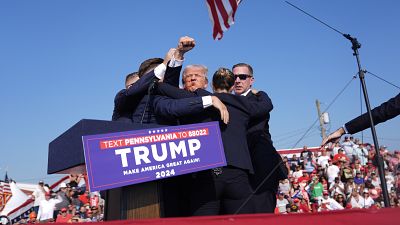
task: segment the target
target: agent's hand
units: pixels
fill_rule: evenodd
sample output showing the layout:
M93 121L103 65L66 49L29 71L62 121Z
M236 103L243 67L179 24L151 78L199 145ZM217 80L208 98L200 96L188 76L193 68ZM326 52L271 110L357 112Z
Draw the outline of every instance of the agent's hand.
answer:
M163 64L167 66L168 62L171 60L174 55L174 54L176 51L176 49L175 48L171 48L166 54L164 58Z
M346 133L345 132L345 131L343 127L342 127L338 129L334 132L330 134L323 140L321 145L323 146L328 143L331 142L335 142L335 143L339 141L341 136Z
M229 120L229 113L226 106L216 97L215 96L211 96L212 100L212 104L215 108L219 110L221 116L221 120L226 124L228 124Z

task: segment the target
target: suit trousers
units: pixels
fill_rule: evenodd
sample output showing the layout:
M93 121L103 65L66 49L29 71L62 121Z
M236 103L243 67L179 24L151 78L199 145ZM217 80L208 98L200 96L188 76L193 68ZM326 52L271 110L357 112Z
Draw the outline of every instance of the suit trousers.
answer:
M250 182L253 189L258 189L252 200L255 206L255 213L273 213L275 208L276 200L276 194L280 180L287 179L287 170L282 162L282 158L277 152L269 138L263 132L253 133L249 139L249 149L251 153L252 162L254 167L254 175L250 175Z
M242 205L251 194L252 190L250 185L247 171L237 168L227 166L229 167L222 167L222 173L220 174L216 173L212 170L203 171L193 174L192 179L192 185L190 201L192 215L197 216L209 215L234 214L241 206L242 208L238 213L254 213L254 207L251 201L250 201L242 207Z

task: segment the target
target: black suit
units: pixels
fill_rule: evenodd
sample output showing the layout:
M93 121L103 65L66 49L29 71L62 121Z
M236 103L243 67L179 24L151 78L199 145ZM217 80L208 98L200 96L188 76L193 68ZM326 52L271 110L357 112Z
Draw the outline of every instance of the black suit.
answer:
M127 89L123 89L116 94L114 101L114 108L112 118L113 121L117 121L132 122L139 123L146 104L148 97L148 90L151 85L158 80L154 73L154 69L144 75ZM181 66L177 67L167 67L164 78L164 82L168 83L175 86L178 86L179 80L180 71L182 67ZM146 112L145 118L147 123L156 123L156 119L150 114ZM166 125L166 122L161 123Z
M228 166L222 168L222 174L212 173L209 171L203 171L195 174L192 180L191 207L192 215L213 215L220 214L220 211L229 214L235 213L252 191L248 179L248 174L253 173L253 169L247 143L246 135L248 122L251 117L260 117L267 110L264 96L261 96L256 100L265 103L249 102L245 97L222 93L214 94L227 106L230 116L230 121L227 126L220 121L221 134ZM220 114L215 108L208 108L204 112L180 118L181 123L195 123L206 122L211 120L218 121L220 120ZM212 94L204 90L200 89L193 93L177 89L165 84L160 84L157 90L161 93L176 98L186 98L192 96L203 96ZM249 213L254 212L252 202L243 207L240 213ZM163 108L165 104L154 105L156 113L160 111L159 107Z
M250 176L250 179L253 189L259 188L253 199L255 206L255 211L258 213L273 213L276 205L276 194L279 183L279 180L287 178L287 171L285 168L281 158L274 147L269 130L269 123L270 115L269 113L273 108L272 102L265 92L260 91L256 94L254 94L250 91L245 97L252 103L262 96L266 99L265 103L268 110L262 117L255 118L250 121L247 137L252 160L255 172L255 174ZM258 187L269 174L269 177L262 186ZM273 172L272 172L275 167L278 168Z
M153 112L153 108L152 107L155 96L154 90L156 89L157 85L158 78L154 78L150 83L154 83L147 86L150 87L154 85L154 88L148 89L143 96L140 101L133 113L132 119L134 123L144 123L155 124L172 125L176 125L176 121L170 120L166 120L163 115L155 116ZM164 83L167 83L173 86L178 87L179 83L179 79L180 73L182 67L180 66L178 67L167 67L164 78Z
M114 99L114 108L112 118L113 121L117 121L132 122L132 114L136 108L139 104L141 100L146 94L147 90L149 86L156 77L153 70L148 73L144 75L127 89L122 90L117 93Z
M390 99L372 110L372 115L375 126L376 125L382 122L384 122L395 117L400 114L400 94L398 94L398 95ZM360 116L346 123L345 126L347 130L350 134L353 134L368 128L371 126L368 113L365 113Z
M132 114L138 104L139 104L140 100L141 99L136 96L128 96L127 93L127 89L123 89L117 93L114 99L114 108L112 117L112 121L120 121L132 123Z

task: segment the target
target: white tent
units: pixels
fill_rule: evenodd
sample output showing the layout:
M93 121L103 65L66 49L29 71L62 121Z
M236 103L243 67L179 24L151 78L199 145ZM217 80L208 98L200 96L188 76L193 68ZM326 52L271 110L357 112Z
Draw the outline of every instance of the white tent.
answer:
M19 189L15 183L16 182L12 182L10 183L10 187L12 194L12 195L8 202L6 204L4 208L1 212L0 215L7 215L13 210L20 206L28 200L29 200L29 197L24 192Z

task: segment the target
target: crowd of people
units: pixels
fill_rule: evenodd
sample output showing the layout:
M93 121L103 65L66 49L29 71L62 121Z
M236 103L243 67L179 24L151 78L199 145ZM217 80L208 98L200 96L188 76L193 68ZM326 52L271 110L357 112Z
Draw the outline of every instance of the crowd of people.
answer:
M52 223L66 223L89 222L96 222L103 221L104 213L104 201L98 192L89 192L84 181L85 175L81 174L77 175L75 174L71 174L67 182L63 182L58 185L58 189L53 191L49 186L42 181L39 181L38 185L34 192L31 194L31 198L34 200L34 204L33 208L27 217L21 219L18 224Z
M290 170L288 179L281 180L279 186L279 190L276 208L276 213L300 213L315 212L348 209L373 208L380 208L384 206L380 179L378 173L375 156L375 150L373 146L369 144L361 143L359 139L355 139L351 136L345 136L344 141L336 143L326 148L322 148L320 151L312 152L305 146L299 155L294 154L285 156L283 159L288 170ZM381 146L379 150L384 160L384 172L389 195L390 207L400 207L399 199L400 187L400 151L390 152L385 146Z

